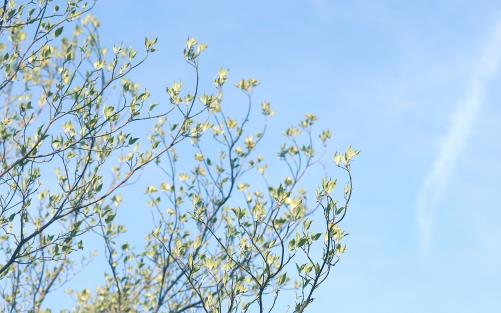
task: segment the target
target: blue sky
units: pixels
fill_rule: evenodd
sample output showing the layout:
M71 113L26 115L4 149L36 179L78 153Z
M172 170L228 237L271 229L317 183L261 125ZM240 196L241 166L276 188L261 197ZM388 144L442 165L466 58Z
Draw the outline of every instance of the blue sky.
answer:
M331 1L325 0L285 1L134 1L103 0L98 2L95 13L102 23L102 41L109 46L118 41L140 48L146 35L159 37L159 50L135 75L140 82L152 90L153 95L162 93L166 85L188 75L181 53L186 38L191 35L210 45L203 60L202 71L211 78L220 66L228 67L234 80L245 77L257 77L262 83L257 92L259 98L270 100L276 113L270 132L279 132L309 112L320 115L320 128L329 128L334 132L335 146L341 149L351 144L363 152L354 165L355 191L351 212L344 226L349 233L348 252L317 296L310 312L371 313L402 312L498 312L501 308L501 208L499 202L501 140L500 68L501 50L501 4L497 1Z

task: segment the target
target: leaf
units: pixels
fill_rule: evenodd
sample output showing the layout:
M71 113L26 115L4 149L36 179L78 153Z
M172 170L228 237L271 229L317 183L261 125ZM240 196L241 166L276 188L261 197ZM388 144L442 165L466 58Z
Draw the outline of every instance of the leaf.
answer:
M113 221L116 215L115 214L111 214L109 215L105 218L105 222L108 224Z
M145 192L145 194L149 194L157 192L157 188L153 186L148 186Z
M297 244L298 247L301 247L305 245L308 241L308 239L303 237L304 238L301 238Z
M62 32L64 27L62 26L60 27L55 30L55 36L56 38L61 35Z
M321 235L321 233L317 233L312 236L312 240L314 241L318 240Z
M303 227L304 231L306 231L310 228L312 221L308 219L305 219L303 223Z
M285 273L283 274L279 277L277 281L279 285L280 285L284 284L287 278L287 274Z

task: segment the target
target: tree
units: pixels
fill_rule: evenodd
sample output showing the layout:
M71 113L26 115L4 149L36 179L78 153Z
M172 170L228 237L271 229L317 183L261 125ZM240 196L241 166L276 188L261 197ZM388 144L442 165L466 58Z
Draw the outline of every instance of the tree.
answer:
M346 215L352 192L350 161L359 154L350 147L345 152L334 154L335 165L347 173L341 203L334 199L335 180L326 177L320 180L313 200L301 186L302 178L315 166L321 164L322 155L313 146L320 144L324 151L331 134L323 130L316 140L313 129L317 117L309 113L297 126L289 127L284 134L286 142L279 147L278 156L290 174L282 178L270 178L265 161L256 151L266 132L268 122L273 113L269 102L260 103L264 129L253 133L248 128L253 110L253 90L260 84L254 79L239 80L235 85L246 97L244 116L230 116L224 111L223 96L227 88L228 70L221 69L215 79L213 93L200 92L200 56L207 47L192 38L187 40L183 56L195 74L194 87L187 91L181 82L176 82L166 89L170 103L154 104L148 91L130 79L129 73L142 64L155 49L156 39L146 39L142 56L126 46L114 46L109 53L101 44L98 35L99 22L88 13L94 5L83 0L56 1L50 0L17 2L4 0L0 13L0 90L2 102L0 120L0 292L4 312L45 312L43 302L55 288L65 284L87 259L74 251L85 250L85 241L92 234L102 239L107 266L102 286L72 293L75 298L74 312L271 312L280 301L278 296L291 290L295 295L293 312L303 312L313 300L313 294L325 280L345 250L342 240L345 235L338 225ZM148 166L164 174L161 183L146 187L145 196L153 216L152 228L142 248L135 248L120 239L126 228L115 221L122 201L119 191L134 182ZM139 128L152 130L149 135L133 136L132 131Z

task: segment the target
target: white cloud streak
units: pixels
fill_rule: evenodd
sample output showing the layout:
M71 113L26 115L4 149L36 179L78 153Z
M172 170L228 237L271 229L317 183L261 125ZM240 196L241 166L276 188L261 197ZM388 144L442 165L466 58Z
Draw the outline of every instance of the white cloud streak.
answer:
M417 217L419 246L421 254L427 254L433 234L434 215L450 178L455 168L458 157L466 145L470 133L477 121L486 95L486 89L489 83L496 75L499 69L501 60L501 21L500 21L482 49L467 83L463 99L458 103L456 112L452 115L451 124L441 143L440 148L434 162L423 183L417 199Z

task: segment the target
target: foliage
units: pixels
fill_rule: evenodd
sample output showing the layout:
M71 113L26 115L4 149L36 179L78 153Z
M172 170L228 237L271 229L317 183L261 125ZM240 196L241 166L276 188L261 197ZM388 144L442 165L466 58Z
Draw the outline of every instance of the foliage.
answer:
M0 11L0 92L2 100L0 118L0 292L4 312L43 312L44 302L49 294L67 282L90 259L75 251L84 250L89 234L95 234L104 243L104 255L108 265L102 286L71 293L75 299L74 312L272 312L281 294L293 289L295 296L294 312L303 312L313 300L313 294L325 280L346 249L342 241L345 234L338 225L346 215L352 191L350 161L359 154L350 147L345 153L335 153L334 163L348 174L340 203L333 196L336 180L322 178L313 201L299 183L314 165L321 164L322 156L314 147L316 142L324 147L331 136L330 131L322 131L316 140L313 129L317 117L309 114L296 126L288 128L284 133L286 141L279 149L278 156L290 174L278 180L257 151L273 112L268 101L261 104L264 125L261 131L251 133L249 125L253 110L253 90L260 84L254 79L239 80L235 85L247 99L243 116L232 117L224 110L223 97L228 82L228 70L221 68L213 82L214 92L201 94L199 60L207 46L191 38L186 43L184 58L194 71L195 85L190 91L177 81L166 89L170 104L151 102L149 92L130 80L130 72L142 64L155 49L156 39L146 39L142 56L129 47L116 46L109 51L101 45L98 34L99 22L87 13L94 5L83 0L55 1L50 0L32 1L20 4L5 0ZM134 181L147 166L163 174L161 183L146 187L145 196L153 216L153 226L141 250L119 240L127 228L115 221L122 201L119 190ZM149 135L132 136L137 128L153 130Z

